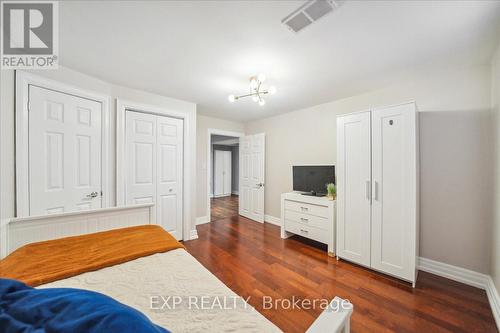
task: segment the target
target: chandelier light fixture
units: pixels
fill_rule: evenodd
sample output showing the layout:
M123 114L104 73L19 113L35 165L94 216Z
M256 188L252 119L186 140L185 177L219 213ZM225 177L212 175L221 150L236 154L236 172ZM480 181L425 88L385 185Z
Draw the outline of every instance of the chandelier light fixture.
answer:
M276 93L276 87L271 86L267 89L263 89L262 84L266 79L265 74L259 74L258 76L254 76L250 77L250 92L247 94L235 96L236 95L229 95L228 100L232 103L242 98L248 97L252 97L253 101L258 103L260 106L264 106L266 102L263 97L265 95L270 94L272 95Z

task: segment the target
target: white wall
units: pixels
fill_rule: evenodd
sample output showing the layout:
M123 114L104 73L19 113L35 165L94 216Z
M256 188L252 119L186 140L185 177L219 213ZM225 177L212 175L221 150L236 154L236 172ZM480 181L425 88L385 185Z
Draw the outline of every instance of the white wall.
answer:
M244 124L242 123L230 121L212 117L202 115L198 115L197 120L197 186L196 190L197 200L197 217L205 217L207 213L208 190L207 185L207 151L208 129L215 129L227 131L244 133Z
M109 150L111 187L110 200L113 206L116 202L116 176L115 172L116 162L116 120L115 99L119 98L127 100L193 114L193 123L190 129L192 133L196 133L196 104L166 97L112 84L61 66L58 70L44 70L32 71L33 74L41 76L86 90L108 95L111 99L110 108L110 152ZM0 95L0 127L1 133L0 146L1 160L0 164L1 178L0 188L1 218L15 217L15 173L14 135L15 131L14 86L14 72L10 70L1 70L0 75L1 80ZM185 147L187 156L194 164L196 153L196 143L194 139L190 147ZM195 194L195 165L191 175L192 182L191 189ZM193 199L191 215L194 220L196 207ZM189 229L194 229L194 221L193 222Z
M490 66L478 66L473 68L461 68L444 70L422 69L418 73L385 88L372 92L261 120L251 122L246 125L246 134L266 132L266 191L265 214L280 217L280 194L292 190L291 165L296 163L321 164L336 164L336 115L363 110L372 107L388 105L415 100L421 112L421 219L420 256L485 273L489 273L490 241L490 180L491 164L490 157L491 141L489 121L490 95Z
M496 287L500 292L500 44L492 61L492 91L491 95L492 99L492 105L494 137L494 181L494 188L493 205L494 209L493 214L492 243L491 266L491 274Z

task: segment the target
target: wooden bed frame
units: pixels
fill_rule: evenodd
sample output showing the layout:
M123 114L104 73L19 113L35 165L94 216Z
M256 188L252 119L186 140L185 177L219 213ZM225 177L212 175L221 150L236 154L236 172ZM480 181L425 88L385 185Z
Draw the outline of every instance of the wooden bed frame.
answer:
M49 215L18 218L9 219L1 221L0 230L0 258L3 258L20 247L30 243L103 231L139 225L156 224L154 220L154 204L143 204L131 206L107 208L78 212L61 213ZM343 300L336 296L330 303L330 307L324 310L307 331L307 333L350 333L350 319L353 309L352 304L348 307L338 307ZM339 309L333 312L332 309Z
M49 215L15 218L3 221L0 227L0 258L3 258L21 246L31 243L71 236L75 236L102 231L139 225L150 224L156 224L153 218L154 203L129 206L108 208L75 212L53 214Z

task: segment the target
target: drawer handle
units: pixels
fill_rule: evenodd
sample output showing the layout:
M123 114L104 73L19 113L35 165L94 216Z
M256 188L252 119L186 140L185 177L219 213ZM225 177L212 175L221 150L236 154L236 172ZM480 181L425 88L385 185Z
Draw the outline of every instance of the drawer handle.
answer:
M308 222L308 219L306 218L301 218L303 217L299 218L302 220L300 221L307 222Z
M308 233L308 230L300 229L300 231L304 233Z
M306 211L308 211L308 208L306 207L301 207L301 210Z

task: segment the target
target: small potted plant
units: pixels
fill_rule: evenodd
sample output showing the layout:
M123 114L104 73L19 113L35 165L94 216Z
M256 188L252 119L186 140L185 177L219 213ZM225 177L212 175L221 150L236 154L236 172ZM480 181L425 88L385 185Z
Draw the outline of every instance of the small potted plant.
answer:
M335 200L336 198L336 188L335 184L331 183L330 183L326 185L327 193L328 198L331 200Z

